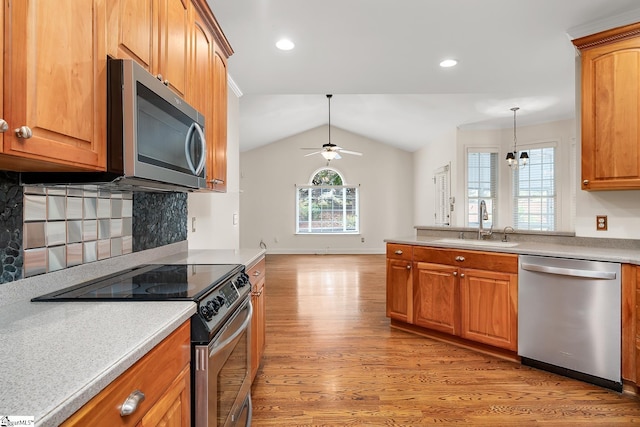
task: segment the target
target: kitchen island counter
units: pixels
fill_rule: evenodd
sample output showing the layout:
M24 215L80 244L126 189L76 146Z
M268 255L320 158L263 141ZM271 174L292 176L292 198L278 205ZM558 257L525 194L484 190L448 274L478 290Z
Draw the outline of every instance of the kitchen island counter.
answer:
M170 263L249 264L265 253L260 249L232 251L210 250L187 251L186 241L160 248L122 256L0 285L0 338L3 344L3 354L0 365L0 416L35 416L36 427L57 426L86 403L193 315L196 311L196 304L190 301L142 302L30 302L31 298L138 265L148 263Z
M472 239L465 239L447 238L440 236L410 236L385 239L385 243L391 243L459 249L479 251L508 253L522 255L534 255L565 258L625 263L629 264L640 265L640 248L631 247L617 248L607 247L570 245L553 243L529 242L524 241L503 243L499 240L479 241Z

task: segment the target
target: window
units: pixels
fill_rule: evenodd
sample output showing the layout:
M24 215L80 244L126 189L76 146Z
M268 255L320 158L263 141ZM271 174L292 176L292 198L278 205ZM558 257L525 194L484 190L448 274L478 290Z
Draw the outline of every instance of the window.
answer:
M359 200L358 187L345 185L342 177L335 169L325 168L313 174L310 181L310 185L298 185L296 193L296 234L332 234L359 233Z
M489 220L484 220L483 225L489 227L496 223L497 195L497 174L498 152L467 151L467 225L470 227L479 227L479 213L481 200L484 200L486 204Z
M555 147L550 147L528 149L529 161L526 167L514 171L514 215L513 222L516 229L547 231L555 231L556 223L555 217L556 211L555 156Z

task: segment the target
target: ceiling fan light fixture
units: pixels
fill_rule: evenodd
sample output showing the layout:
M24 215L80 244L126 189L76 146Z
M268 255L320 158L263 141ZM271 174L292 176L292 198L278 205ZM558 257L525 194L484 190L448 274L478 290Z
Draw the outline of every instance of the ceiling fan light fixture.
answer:
M337 152L333 151L322 151L321 154L326 160L332 160L336 158Z

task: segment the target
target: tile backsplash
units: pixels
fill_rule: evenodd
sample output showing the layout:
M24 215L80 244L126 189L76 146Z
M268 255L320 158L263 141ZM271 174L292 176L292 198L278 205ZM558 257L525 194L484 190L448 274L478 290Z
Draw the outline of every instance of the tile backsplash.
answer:
M124 192L102 188L94 185L65 187L20 186L18 173L0 171L0 261L2 266L0 284L81 264L179 242L187 240L187 193L162 193Z
M133 196L131 192L113 192L99 188L94 185L88 185L80 188L28 186L24 187L24 277L58 270L80 264L131 253L133 249L132 221L133 205Z

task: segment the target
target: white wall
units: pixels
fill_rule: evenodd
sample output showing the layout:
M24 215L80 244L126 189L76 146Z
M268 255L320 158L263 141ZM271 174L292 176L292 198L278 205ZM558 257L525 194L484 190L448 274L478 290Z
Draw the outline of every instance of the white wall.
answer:
M385 248L383 240L390 237L413 236L413 169L412 154L334 127L331 128L332 142L346 149L365 153L362 157L343 154L342 159L332 161L330 166L340 171L348 185L360 185L360 235L295 235L295 206L296 184L307 184L312 174L327 164L320 154L306 157L302 147L319 147L328 140L328 126L322 126L291 137L242 153L240 157L241 182L240 209L241 219L240 243L242 247L258 247L261 241L265 243L269 253L384 253Z
M435 222L435 185L433 181L434 173L437 169L447 165L451 165L451 196L455 198L454 211L451 218L451 226L459 224L457 217L457 211L463 208L464 193L457 193L458 169L456 159L457 154L456 145L456 130L452 129L451 131L443 134L439 138L413 154L413 165L415 173L414 184L414 198L415 202L414 224L421 226L433 226Z
M188 244L190 249L239 249L239 137L238 132L239 124L239 99L230 89L228 93L227 162L227 193L190 193L188 197ZM192 221L195 217L195 233L192 229ZM234 225L234 215L237 221Z

